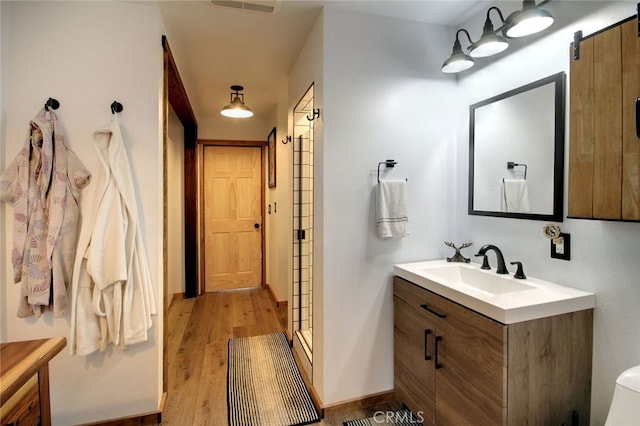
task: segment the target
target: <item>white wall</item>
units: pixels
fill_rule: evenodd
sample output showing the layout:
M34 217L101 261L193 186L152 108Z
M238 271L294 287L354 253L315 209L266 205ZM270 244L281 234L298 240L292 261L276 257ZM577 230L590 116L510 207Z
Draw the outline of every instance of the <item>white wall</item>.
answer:
M446 248L442 242L453 238L455 199L452 191L455 174L456 134L455 112L456 100L455 80L439 72L442 61L450 52L450 34L442 27L326 9L324 13L324 56L323 87L318 89L323 134L317 137L316 162L316 224L314 235L317 239L314 263L314 340L322 342L321 360L316 358L318 346L314 345L314 379L320 361L323 403L331 404L393 389L393 331L392 268L395 263L443 257ZM408 179L408 211L411 235L401 240L385 241L378 239L375 232L375 198L377 163L392 158L399 163L387 176ZM315 337L318 320L323 330L321 340ZM324 309L319 319L317 309Z
M638 307L640 303L640 253L639 249L640 224L566 219L560 224L563 231L571 234L571 262L550 258L550 243L542 234L542 226L547 222L473 216L467 216L468 118L468 105L560 71L567 71L567 92L569 88L570 45L575 31L582 30L587 35L634 14L637 6L635 2L610 2L605 8L564 27L556 27L553 32L534 43L461 78L459 84L459 92L463 98L459 109L458 136L458 208L459 240L473 241L476 249L486 243L494 243L500 247L508 261L522 260L527 275L594 292L596 296L591 424L604 424L612 396L616 378L626 368L640 364L640 329L638 325ZM578 13L593 9L595 3L574 1L569 5L556 5L552 7L570 7L573 12ZM565 159L565 216L568 157L568 115L569 105L567 101L567 126ZM473 20L480 27L483 17Z
M185 293L185 256L184 231L185 227L184 214L184 129L173 108L169 105L167 152L167 174L166 178L167 186L167 198L168 210L167 214L168 230L167 240L168 258L167 283L168 281L166 303L170 304L173 294Z
M1 169L17 154L23 143L29 121L51 96L62 103L58 113L63 125L66 143L89 169L94 168L97 160L91 140L94 131L108 123L111 117L110 104L116 99L124 105L120 120L137 190L141 215L141 226L148 253L152 278L155 283L157 306L162 307L162 113L161 108L163 56L161 47L162 21L156 10L149 6L124 2L2 2L2 77L1 142L4 152ZM135 345L123 351L112 349L85 357L71 357L66 349L51 361L51 395L53 423L57 425L68 425L158 410L162 388L162 312L161 308L147 343ZM39 318L18 319L15 315L19 288L12 281L9 265L12 222L11 208L2 204L5 220L0 224L4 237L0 246L0 256L3 262L2 287L8 289L0 297L2 317L3 340L10 341L62 336L69 337L70 315L55 319L49 312Z
M276 127L276 188L267 188L267 204L271 206L271 214L267 214L267 239L268 245L267 254L267 281L275 296L278 301L290 301L290 284L292 221L292 191L290 169L291 144L283 144L282 142L289 133L287 124L288 116L288 86L280 95L276 111L274 112L273 123ZM268 182L268 168L267 171L267 184Z
M320 14L308 36L291 70L289 77L288 125L287 134L294 137L294 128L293 109L312 84L314 84L314 107L321 109L321 114L314 124L314 148L322 145L324 123L323 78L324 69L323 58L324 16ZM321 257L317 255L314 259L313 286L313 335L312 340L317 343L313 349L313 356L314 360L312 374L313 386L324 401L323 358L325 350L324 341L324 325L322 320L326 307L322 305L321 287L322 273L320 269ZM294 303L292 299L293 291L292 285L293 281L292 261L293 239L293 147L294 141L279 147L286 155L286 173L288 184L287 211L282 213L287 215L286 229L287 241L281 246L279 254L284 255L286 247L286 264L287 293L289 297L289 330L293 331L293 315ZM315 152L314 162L315 166L314 175L314 248L322 247L322 234L316 231L322 229L322 215L321 207L323 198L321 181L322 171L322 154L319 148Z

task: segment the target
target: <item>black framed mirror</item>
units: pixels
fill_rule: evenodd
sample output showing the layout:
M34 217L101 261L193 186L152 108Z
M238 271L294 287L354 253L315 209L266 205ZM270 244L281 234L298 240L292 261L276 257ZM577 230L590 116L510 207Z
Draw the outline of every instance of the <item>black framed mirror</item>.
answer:
M475 215L556 221L563 221L563 195L565 120L565 73L561 72L471 105L470 110L469 157L469 195L468 214Z

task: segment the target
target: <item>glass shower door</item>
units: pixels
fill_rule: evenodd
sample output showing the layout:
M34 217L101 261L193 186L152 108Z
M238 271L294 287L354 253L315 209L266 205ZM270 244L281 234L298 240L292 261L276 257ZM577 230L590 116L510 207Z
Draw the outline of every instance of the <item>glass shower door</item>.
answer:
M294 329L310 361L312 360L313 337L312 311L313 279L313 125L313 84L295 107L293 113L294 122L293 161L293 227L293 299L294 303L293 318Z

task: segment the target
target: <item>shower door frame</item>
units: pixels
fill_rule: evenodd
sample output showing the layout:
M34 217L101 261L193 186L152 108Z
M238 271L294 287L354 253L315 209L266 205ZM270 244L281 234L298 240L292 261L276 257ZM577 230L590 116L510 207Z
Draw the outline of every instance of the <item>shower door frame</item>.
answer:
M314 116L309 114L313 109L313 94L314 84L312 83L293 109L293 128L294 136L292 140L293 148L293 234L292 295L293 305L292 314L293 336L298 338L311 365L312 362L313 330L312 298L313 274L313 206L314 202L313 189L313 122ZM307 141L303 136L306 132L308 136ZM305 151L305 142L309 143ZM308 152L308 158L304 157Z

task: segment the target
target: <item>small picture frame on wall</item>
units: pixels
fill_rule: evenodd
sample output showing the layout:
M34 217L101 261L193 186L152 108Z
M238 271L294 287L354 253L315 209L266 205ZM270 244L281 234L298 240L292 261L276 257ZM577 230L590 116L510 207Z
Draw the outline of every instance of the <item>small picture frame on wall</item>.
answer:
M267 138L268 146L268 184L269 188L276 188L276 127L273 127Z

